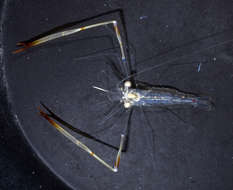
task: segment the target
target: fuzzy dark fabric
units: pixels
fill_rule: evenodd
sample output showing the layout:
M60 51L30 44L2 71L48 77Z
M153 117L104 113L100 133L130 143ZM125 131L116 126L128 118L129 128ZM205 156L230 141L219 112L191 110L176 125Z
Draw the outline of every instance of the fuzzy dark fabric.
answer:
M1 62L0 109L0 189L89 189L114 189L161 190L166 189L233 190L233 135L232 131L233 117L233 23L232 0L215 1L209 0L182 0L178 1L158 0L137 1L133 0L63 1L41 1L37 0L5 1L0 2L2 8L1 49L2 58ZM119 48L111 26L97 28L81 32L75 35L47 43L18 54L11 54L16 48L16 42L28 40L44 33L66 28L79 27L113 19L118 21L123 41L127 46L126 50L128 60L131 64L131 71L140 73L144 68L155 67L138 75L136 80L155 85L170 86L181 90L211 97L214 103L215 109L211 111L195 109L143 109L134 109L128 122L129 112L121 112L122 106L115 108L100 91L92 88L93 85L105 88L114 86L117 80L112 64L119 66L120 62ZM105 145L81 136L73 130L68 130L109 163L113 165L116 153L113 147L118 147L121 133L126 125L130 126L127 151L123 153L118 173L113 173L65 138L45 120L39 116L37 108L41 101L70 126L85 132L106 143ZM115 109L119 112L108 119L107 114ZM155 66L164 63L162 67Z

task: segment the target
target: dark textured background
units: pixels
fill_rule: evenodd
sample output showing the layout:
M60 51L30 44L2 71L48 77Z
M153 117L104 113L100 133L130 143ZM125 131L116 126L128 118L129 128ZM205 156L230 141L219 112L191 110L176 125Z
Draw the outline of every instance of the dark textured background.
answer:
M5 9L2 13L3 25L3 43L4 61L1 65L1 106L0 113L1 124L0 189L64 189L63 184L56 178L54 174L58 176L66 183L76 189L215 189L231 190L233 186L233 137L232 132L233 116L233 82L232 43L205 50L182 59L177 58L215 45L233 39L232 30L233 13L232 9L233 1L181 1L177 2L169 1L117 1L113 0L103 1L76 1L58 2L52 0L48 2L39 1L5 1ZM77 148L54 130L47 123L38 116L36 108L40 100L45 101L54 112L76 127L80 128L116 146L119 142L119 135L123 124L116 122L117 118L112 118L112 123L105 125L111 129L97 134L95 129L104 127L98 125L100 108L94 104L103 99L95 90L90 88L91 85L99 85L99 71L109 69L105 64L108 58L80 59L89 55L106 55L113 52L108 50L117 45L115 40L111 40L111 31L104 28L86 32L73 37L52 42L40 48L34 48L22 54L12 55L11 51L16 49L15 44L20 41L25 40L58 26L88 18L116 9L123 10L126 30L129 42L129 54L132 59L132 63L137 63L137 71L156 64L168 61L168 67L158 69L139 76L139 79L154 84L170 85L186 91L194 92L211 96L215 102L216 109L211 112L196 110L178 110L174 111L186 122L181 121L171 113L161 113L149 110L145 113L147 120L141 116L140 110L135 110L132 117L129 150L123 155L119 173L113 174L82 151ZM83 141L111 163L115 155L114 151L87 140ZM119 13L115 12L80 23L84 25L111 19L120 20ZM169 63L182 64L176 67L169 67ZM199 63L203 63L199 73L197 68ZM111 58L117 64L117 59ZM27 140L23 138L22 131ZM116 125L112 126L115 121Z
M67 187L54 176L35 155L30 147L15 124L13 116L11 112L11 107L8 103L6 89L6 82L3 76L3 66L1 61L1 67L0 76L1 80L0 85L0 153L0 190L13 189L30 189L34 190L41 189L66 189ZM6 12L3 12L7 5L7 1L0 1L1 22L6 16ZM2 48L2 27L0 33L1 48ZM2 50L0 50L0 55L1 57Z

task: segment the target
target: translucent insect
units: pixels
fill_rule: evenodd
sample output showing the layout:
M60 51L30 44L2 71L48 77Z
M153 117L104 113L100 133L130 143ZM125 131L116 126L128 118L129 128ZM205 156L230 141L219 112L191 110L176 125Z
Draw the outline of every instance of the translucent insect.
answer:
M30 42L21 42L16 44L22 47L12 53L18 53L23 51L31 47L53 40L66 36L68 36L85 30L109 25L113 26L118 43L119 43L121 59L120 63L121 72L123 73L123 77L121 77L115 87L111 89L107 89L97 86L92 86L97 90L102 91L111 102L119 102L126 110L130 110L134 107L147 107L170 108L182 106L195 107L207 110L212 110L213 104L210 97L204 97L200 96L190 93L186 93L171 87L151 86L144 84L139 84L134 78L138 73L142 73L152 69L154 69L166 64L168 63L159 64L149 68L147 68L137 73L132 73L129 68L129 61L127 61L125 46L123 42L121 34L119 30L118 23L116 20L107 21L63 31L51 34ZM97 160L112 171L117 172L119 167L120 159L123 147L127 140L128 132L127 126L120 136L120 143L118 151L114 165L112 166L106 162L92 151L92 150L83 143L73 136L66 130L53 120L53 118L48 114L39 109L41 115L47 120L61 133L71 141L79 147L85 151ZM110 117L116 113L113 110L108 117ZM47 107L42 104L48 112ZM88 136L88 133L83 136ZM215 46L221 45L220 43Z

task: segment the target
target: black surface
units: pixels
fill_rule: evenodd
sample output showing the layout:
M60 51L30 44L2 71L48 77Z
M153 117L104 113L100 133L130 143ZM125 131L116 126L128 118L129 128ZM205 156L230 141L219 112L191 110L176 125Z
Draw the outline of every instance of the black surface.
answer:
M36 189L41 186L46 189L63 189L62 184L55 179L39 161L33 158L39 156L50 169L66 183L76 189L224 189L229 190L233 188L233 182L232 147L233 143L232 128L233 121L232 114L233 92L232 88L233 82L232 43L226 43L215 48L211 47L233 39L232 30L232 1L181 1L177 2L169 1L110 1L73 1L64 2L50 1L46 2L36 1L11 1L6 3L6 11L4 15L3 40L4 60L3 71L7 81L1 80L2 87L1 100L5 110L1 115L2 123L7 123L1 128L3 152L1 168L9 165L9 169L1 170L3 188ZM102 118L100 112L103 108L97 103L104 98L90 86L101 85L99 71L110 69L105 65L108 60L105 56L90 59L89 55L104 55L118 51L111 49L117 46L116 39L111 40L111 29L101 28L84 32L77 36L52 42L42 47L38 47L18 55L11 54L17 42L28 39L58 26L92 17L112 10L121 10L124 14L125 26L129 42L129 51L132 58L132 63L137 63L137 71L167 61L168 67L160 68L140 75L138 79L155 84L171 85L185 91L209 95L215 100L216 110L208 112L197 110L174 110L186 122L183 122L169 112L158 113L148 110L145 119L139 110L135 110L132 117L129 149L122 157L119 173L112 173L56 132L48 123L38 116L36 109L40 101L44 101L57 114L66 121L74 126L100 138L115 146L119 144L119 135L124 123L124 119L115 117L105 126L98 125ZM113 162L116 151L84 139L82 140L109 162ZM78 26L115 18L120 21L119 11L79 23ZM22 136L18 129L22 131L37 156L34 156L27 144L22 140ZM181 64L175 67L169 67L170 63ZM95 132L103 127L107 129L100 133ZM110 56L113 61L117 63L117 59ZM199 63L203 64L198 72ZM88 59L80 59L88 55ZM8 87L7 92L4 85Z
M8 101L6 90L6 81L3 76L3 66L1 60L1 67L0 76L1 80L0 85L0 153L0 190L17 189L30 189L34 190L43 189L68 189L55 175L51 173L37 157L23 137L22 133L19 129L15 124L15 120L11 110L11 106ZM6 10L5 10L7 3L6 1L0 1L1 23L6 16ZM0 43L2 40L2 28L1 26L0 39ZM2 50L1 48L0 55L1 56ZM0 45L2 49L2 43Z

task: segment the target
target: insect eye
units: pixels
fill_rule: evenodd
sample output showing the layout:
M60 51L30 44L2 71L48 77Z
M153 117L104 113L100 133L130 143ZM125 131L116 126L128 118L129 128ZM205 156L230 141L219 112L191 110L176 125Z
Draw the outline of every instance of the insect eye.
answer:
M132 84L131 83L130 81L126 81L124 84L125 87L130 88Z
M125 108L127 108L131 107L131 103L129 102L125 102L124 105Z

